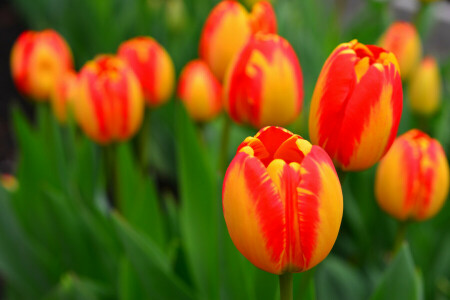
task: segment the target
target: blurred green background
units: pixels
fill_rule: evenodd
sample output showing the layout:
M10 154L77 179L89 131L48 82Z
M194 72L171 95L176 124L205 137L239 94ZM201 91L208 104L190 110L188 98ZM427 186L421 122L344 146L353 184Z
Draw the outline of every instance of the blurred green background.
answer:
M255 268L241 256L229 239L221 211L221 175L216 172L224 116L202 127L194 125L176 99L162 107L146 113L151 123L149 136L150 170L141 170L134 155L136 140L114 146L113 160L117 173L113 191L108 190L103 165L106 150L87 139L73 125L59 127L46 105L36 105L23 99L15 90L9 74L9 52L14 41L22 30L53 28L62 34L72 49L77 69L99 53L115 53L120 43L137 35L151 35L165 47L174 61L177 74L188 61L196 57L201 28L209 12L218 1L180 0L16 0L0 2L1 66L0 172L16 174L20 187L12 193L0 188L0 296L7 299L278 299L278 278ZM336 244L328 258L313 270L295 276L295 296L300 299L450 299L450 201L436 217L426 222L409 224L404 247L393 257L392 251L398 223L379 209L374 198L373 187L375 166L367 171L349 174L344 184L344 217ZM430 119L426 131L441 142L448 155L450 147L450 2L437 2L423 7L417 1L277 0L273 4L277 16L279 33L291 43L299 58L304 76L305 103L301 117L288 128L308 139L309 101L324 61L338 44L356 38L365 44L374 44L391 22L400 19L415 22L421 36L425 54L436 55L443 80L443 104L439 112ZM406 82L404 88L404 108L399 134L422 124L408 109ZM233 125L228 158L231 159L239 143L247 136L255 133L254 129Z

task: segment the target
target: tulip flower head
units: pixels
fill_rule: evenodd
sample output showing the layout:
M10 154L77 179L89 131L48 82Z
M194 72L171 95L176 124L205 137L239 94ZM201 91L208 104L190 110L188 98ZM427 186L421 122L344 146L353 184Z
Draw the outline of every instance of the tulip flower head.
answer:
M421 42L417 31L413 24L406 22L394 22L382 36L378 42L379 46L389 51L393 52L397 59L399 64L401 75L403 79L408 79L419 63L422 53Z
M4 174L0 174L0 183L3 188L9 192L12 192L10 193L17 191L19 187L19 183L15 176L11 175L12 174L2 173Z
M227 169L223 185L223 211L230 237L239 251L255 266L270 273L279 274L306 271L321 262L329 253L337 237L343 213L343 198L339 180L331 160L323 149L280 127L267 127L262 129L253 137L247 137L239 147L236 155Z
M438 66L435 59L431 57L426 57L412 75L409 87L409 97L411 110L418 114L425 115L430 115L436 112L439 108L441 101L441 90L442 88L441 79Z
M324 148L338 167L344 170L361 170L371 167L387 152L395 138L400 120L402 109L402 84L395 55L377 46L366 45L353 41L339 45L333 52L325 63L320 74L312 97L309 120L309 130L312 143Z
M76 95L77 89L77 74L73 71L68 71L58 79L52 93L51 98L51 104L53 112L56 117L60 123L65 123L67 119L68 112L72 110L73 101Z
M190 116L196 121L205 122L213 119L219 114L222 108L221 93L222 91L220 83L214 76L204 61L200 60L194 60L187 64L182 71L179 81L177 94L178 96L184 104Z
M254 4L250 15L250 23L253 34L258 32L268 34L270 33L275 34L277 33L277 25L276 16L272 6L269 2L265 1L261 1Z
M128 139L137 131L141 124L144 110L144 101L140 84L135 74L125 61L115 56L107 55L102 55L91 61L87 62L85 66L80 71L78 84L79 84L77 95L74 104L76 118L81 127L88 136L99 143L104 144L114 141L120 141Z
M381 160L377 170L375 184L376 199L381 208L391 215L400 220L414 219L415 220L424 220L430 218L440 211L445 202L448 194L449 184L449 166L443 149L439 142L419 130L413 129L402 135L396 139L392 147L383 159Z
M56 32L52 30L44 30L42 31L26 31L21 34L16 41L12 49L11 56L11 71L13 79L19 91L37 101L43 101L48 100L54 87L55 83L64 73L73 68L73 61L71 52L65 40Z
M151 107L157 107L168 101L173 92L175 81L175 72L173 63L169 55L163 47L151 37L136 37L121 44L118 51L118 56L125 60L130 66L135 73L141 84L147 105Z
M303 102L303 78L300 63L291 45L283 38L277 35L267 34L258 34L251 37L248 42L236 56L227 73L224 83L224 105L231 118L238 123L249 123L257 129L268 125L275 125L284 126L294 121L301 111Z

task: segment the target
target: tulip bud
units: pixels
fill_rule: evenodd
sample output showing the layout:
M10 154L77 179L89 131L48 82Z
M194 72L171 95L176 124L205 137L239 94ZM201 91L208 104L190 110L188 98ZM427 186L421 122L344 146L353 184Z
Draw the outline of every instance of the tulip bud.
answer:
M449 184L449 166L443 149L439 142L419 130L413 129L402 135L396 139L391 149L381 161L378 167L376 175L375 186L376 198L381 208L399 220L413 219L418 220L424 220L432 217L441 209L444 204L448 194Z
M267 125L277 125L284 126L294 121L301 111L303 102L303 81L301 67L297 57L291 45L282 37L270 34L268 35L258 34L250 38L248 42L238 54L231 64L224 82L224 105L231 118L238 123L249 123L255 127L260 128Z
M73 71L68 71L57 80L51 96L51 103L53 112L59 122L64 124L66 121L68 112L72 110L72 106L77 90L77 74Z
M202 59L206 62L216 77L221 81L225 75L226 69L234 56L242 47L245 44L251 33L251 30L247 10L238 2L225 0L216 5L208 17L203 27L200 39L199 54Z
M323 67L316 84L311 103L309 122L309 129L311 141L325 149L337 166L344 170L356 171L371 167L387 152L395 138L400 120L402 109L402 84L395 55L377 46L366 45L353 41L339 45L328 58Z
M125 61L115 56L107 55L100 55L95 60L87 62L80 72L78 83L78 90L74 105L76 118L84 132L91 138L99 143L104 144L114 141L119 141L128 139L137 131L141 124L144 110L144 101L140 84L135 74Z
M136 37L121 44L118 51L118 56L125 60L130 66L135 73L141 84L147 104L151 107L156 107L168 101L172 94L174 86L175 76L175 72L173 63L169 55L164 48L151 37Z
M272 6L269 2L266 1L256 2L252 9L250 16L250 23L252 30L252 32L256 33L258 32L267 34L270 33L277 34L277 25L276 16Z
M4 189L8 191L9 192L13 192L17 191L19 187L19 183L16 178L13 175L4 173L5 174L0 174L0 183Z
M422 53L420 38L416 29L411 23L405 22L394 22L382 36L378 42L379 46L389 51L394 53L398 61L402 78L407 80L418 64L420 60Z
M26 31L21 34L16 41L12 49L11 56L11 71L13 79L19 91L35 100L40 101L48 100L54 87L56 80L60 78L66 71L73 68L72 54L65 40L56 32L52 30L44 30L42 31Z
M255 266L265 271L276 274L305 271L315 266L327 256L332 248L337 237L343 213L343 197L339 180L331 160L323 149L280 127L267 127L262 129L253 137L247 137L239 147L236 155L227 169L223 185L223 211L229 234L237 249Z
M200 60L195 60L188 63L183 69L179 80L177 94L178 96L184 104L190 116L196 121L205 122L211 120L217 116L222 109L221 92L222 91L220 83L214 76L204 61Z
M434 58L430 57L426 57L412 75L409 87L409 96L411 109L418 114L426 115L430 115L437 111L440 105L441 99L441 79L438 66Z

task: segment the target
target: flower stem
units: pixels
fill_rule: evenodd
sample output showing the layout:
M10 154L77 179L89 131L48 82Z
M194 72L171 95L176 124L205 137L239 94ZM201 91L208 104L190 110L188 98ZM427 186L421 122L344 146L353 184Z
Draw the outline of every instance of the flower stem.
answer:
M399 224L396 235L394 245L393 251L393 255L394 255L398 252L401 247L403 242L405 239L405 237L407 229L408 222L404 221L401 221Z
M150 128L151 130L151 111L149 110L144 118L141 131L139 134L138 144L139 150L139 155L140 163L143 173L146 174L149 168L150 161L149 154L149 147L150 143L149 139L151 134Z
M221 175L225 172L226 166L228 162L228 150L230 135L231 123L231 119L227 116L225 116L225 119L222 131L221 142L220 154L219 159L219 171Z
M279 275L280 291L280 300L292 300L293 298L293 274L291 273L285 273L281 275Z

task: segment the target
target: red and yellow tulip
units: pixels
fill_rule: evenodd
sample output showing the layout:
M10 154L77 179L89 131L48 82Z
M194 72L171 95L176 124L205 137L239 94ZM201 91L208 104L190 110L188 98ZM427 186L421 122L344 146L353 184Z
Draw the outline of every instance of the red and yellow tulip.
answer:
M60 123L65 123L67 119L68 112L72 110L72 105L77 92L77 82L78 78L76 73L73 71L68 71L57 80L56 84L51 96L51 103L53 112L56 117Z
M78 90L74 104L75 112L77 120L81 127L88 136L99 143L104 144L114 141L119 141L128 139L137 131L141 124L144 111L144 101L140 84L135 74L125 61L115 56L107 55L100 55L95 60L87 62L79 73Z
M314 267L326 257L332 248L337 237L343 213L343 198L340 183L331 159L321 147L314 146L299 136L279 127L267 127L262 129L253 137L248 137L240 146L226 173L223 185L223 212L230 236L238 250L255 266L270 273L281 274L288 272L302 272Z
M19 183L15 176L11 175L12 174L2 173L4 174L0 174L0 183L3 188L9 192L13 193L13 192L17 191L19 187Z
M16 41L12 49L11 56L11 71L13 79L19 91L25 95L37 101L44 101L49 99L56 81L67 71L73 68L73 61L70 49L66 42L58 33L53 30L44 30L42 31L26 31L21 34Z
M409 97L411 110L422 115L430 115L434 113L439 109L441 101L441 94L442 84L438 66L435 59L431 57L426 57L421 63L412 75L409 86Z
M415 220L424 220L430 218L440 211L445 202L448 194L449 184L449 166L443 149L439 142L419 130L413 129L404 134L396 139L392 147L380 163L377 170L375 184L376 199L381 208L391 215L400 220L414 219Z
M282 37L271 34L258 34L251 37L248 42L236 56L229 68L224 83L224 105L231 118L238 123L248 123L257 128L269 125L275 125L284 126L294 121L301 111L303 102L303 78L300 63L291 45Z
M263 33L269 34L267 33L277 34L277 25L276 16L272 6L269 2L265 1L261 1L256 3L253 5L251 13L249 17L250 19L250 23L253 34L258 32Z
M222 90L220 83L214 76L205 62L201 60L193 60L184 67L181 73L178 85L177 95L184 104L190 116L196 121L205 122L213 119L219 114L222 108L221 94Z
M355 40L338 46L326 61L319 77L312 97L309 120L309 129L311 141L325 149L337 166L344 170L361 170L371 167L388 151L395 138L400 120L402 109L402 84L397 62L393 54L381 48L370 45L364 45Z
M216 5L208 17L202 30L199 48L199 55L208 65L216 77L222 82L227 69L234 56L238 53L245 44L251 35L261 31L263 33L276 33L276 17L270 3L267 2L255 4L251 14L237 1L225 0Z
M399 64L401 75L403 79L408 79L419 63L422 53L422 49L420 39L417 31L413 24L401 21L393 23L382 36L378 42L379 46L389 51L393 52L397 59Z
M125 60L134 71L142 86L147 105L151 107L156 107L168 101L173 92L175 81L175 72L173 63L169 55L161 45L151 37L136 37L121 44L118 51L118 56Z

